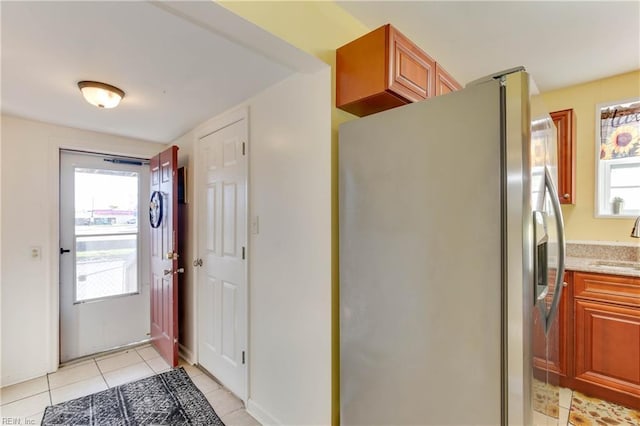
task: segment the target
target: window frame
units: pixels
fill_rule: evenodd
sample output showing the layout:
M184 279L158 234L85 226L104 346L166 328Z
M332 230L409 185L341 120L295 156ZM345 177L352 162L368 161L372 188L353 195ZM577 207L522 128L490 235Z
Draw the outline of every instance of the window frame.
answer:
M143 177L141 172L125 166L117 167L110 167L102 164L102 167L82 165L73 167L74 181L74 213L75 211L75 185L76 173L80 170L87 169L124 172L136 174L138 197L138 208L136 218L136 232L105 233L78 234L76 225L74 223L72 271L73 280L72 291L72 305L78 305L89 303L98 302L111 299L141 295L142 291L142 258L141 260L142 248L141 244L142 236L142 230L140 224L140 210L141 206L144 202L142 190ZM108 236L129 236L136 235L136 282L135 291L125 292L114 294L83 299L78 299L78 293L77 288L78 284L77 261L77 246L78 238Z
M600 161L601 139L601 109L608 108L617 105L636 103L640 102L640 97L636 97L626 99L601 103L597 104L595 110L595 130L594 139L595 165L594 218L621 219L625 219L634 218L640 215L640 210L635 210L623 209L620 214L613 214L609 207L611 203L611 188L610 184L611 176L611 169L622 164L637 163L640 168L640 157L634 157L615 159L604 161Z

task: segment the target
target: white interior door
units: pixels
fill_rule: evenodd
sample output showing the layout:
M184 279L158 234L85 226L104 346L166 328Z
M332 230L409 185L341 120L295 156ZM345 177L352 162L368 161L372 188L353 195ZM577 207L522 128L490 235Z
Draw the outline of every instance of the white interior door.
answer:
M198 337L199 363L239 397L246 399L246 363L247 289L245 260L246 256L247 169L246 150L247 120L242 119L199 140L199 156L201 160L201 177L199 181L199 229L199 256L203 261L199 276Z
M141 200L147 198L149 185L147 166L138 161L113 162L107 157L62 151L60 158L60 357L62 362L147 339L149 330L149 271L148 228L139 226Z

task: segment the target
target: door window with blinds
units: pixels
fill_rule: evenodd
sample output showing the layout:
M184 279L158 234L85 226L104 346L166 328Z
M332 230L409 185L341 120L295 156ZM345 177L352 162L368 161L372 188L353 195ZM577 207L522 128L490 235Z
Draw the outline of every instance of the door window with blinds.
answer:
M598 105L596 109L596 159L596 216L603 217L634 217L640 215L640 98L618 102Z

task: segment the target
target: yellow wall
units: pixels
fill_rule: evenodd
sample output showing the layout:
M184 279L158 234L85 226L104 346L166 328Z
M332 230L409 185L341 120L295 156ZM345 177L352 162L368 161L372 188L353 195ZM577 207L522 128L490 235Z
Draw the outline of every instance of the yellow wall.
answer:
M628 73L544 93L542 95L548 110L554 111L573 108L577 121L576 133L577 141L576 180L576 204L563 206L567 239L572 240L614 241L629 242L638 244L638 240L629 236L633 225L633 219L615 218L594 218L595 178L595 112L596 104L612 101L622 100L640 96L640 70Z
M335 49L366 33L370 30L334 3L326 1L292 2L286 1L249 1L221 1L220 4L235 13L304 51L317 57L332 67L332 198L332 283L332 363L333 367L332 384L332 421L334 425L339 424L339 300L338 239L337 170L338 153L337 146L338 124L356 117L335 108Z
M594 128L595 104L607 101L640 96L640 71L628 74L542 94L551 111L574 108L577 116L578 157L577 162L577 205L563 208L566 217L568 238L572 240L612 240L638 242L628 237L633 221L618 219L593 219L594 162ZM335 49L364 34L371 30L331 1L220 1L221 5L304 51L317 57L332 66L332 105L335 105ZM337 181L337 130L339 124L355 117L332 106L332 198L334 202L332 207L333 239L332 251L333 335L333 424L339 424L339 397L338 282Z

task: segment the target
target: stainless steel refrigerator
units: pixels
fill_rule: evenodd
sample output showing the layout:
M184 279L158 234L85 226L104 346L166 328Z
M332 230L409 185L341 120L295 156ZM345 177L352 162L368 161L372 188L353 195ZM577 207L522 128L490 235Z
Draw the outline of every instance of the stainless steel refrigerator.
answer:
M531 94L533 85L522 67L482 78L459 91L344 123L339 129L340 334L341 422L345 425L467 425L530 424L534 421L552 424L554 404L558 405L556 376L545 369L553 355L557 311L562 289L564 246L562 218L555 186L556 166L555 128L551 119ZM538 361L534 369L534 350Z

